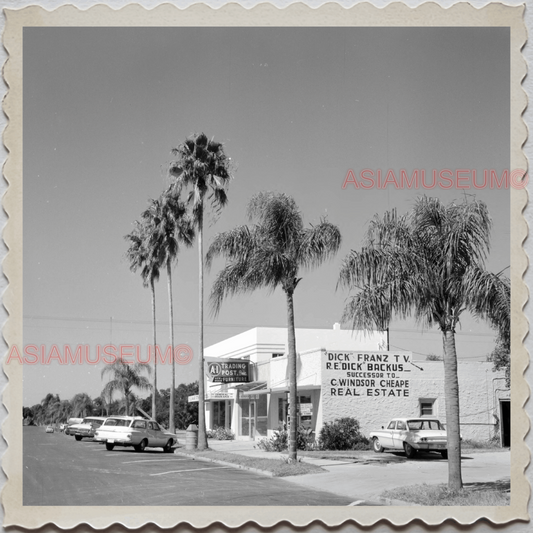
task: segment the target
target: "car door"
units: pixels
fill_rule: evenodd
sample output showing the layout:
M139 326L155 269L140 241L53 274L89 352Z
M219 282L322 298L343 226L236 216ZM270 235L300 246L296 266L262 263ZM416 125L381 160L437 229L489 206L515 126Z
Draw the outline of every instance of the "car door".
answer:
M165 436L161 428L157 422L150 421L148 424L149 426L149 441L150 445L155 447L162 446L166 443Z
M381 443L384 448L393 448L393 436L396 426L396 420L391 420L386 429L382 430L383 438L380 438Z
M405 420L398 420L397 422L395 431L393 437L393 445L394 449L403 449L403 444L405 440L405 437L407 433L407 426Z
M145 420L134 420L131 426L132 429L135 430L132 434L132 443L135 445L139 444L146 436L150 441L150 436L148 432L147 424Z

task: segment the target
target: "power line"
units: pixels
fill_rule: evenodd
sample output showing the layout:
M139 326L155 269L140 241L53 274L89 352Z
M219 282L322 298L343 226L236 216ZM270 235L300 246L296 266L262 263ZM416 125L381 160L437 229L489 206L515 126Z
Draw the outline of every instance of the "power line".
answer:
M90 318L80 317L61 317L33 315L24 315L22 318L32 320L44 320L74 322L92 322L109 324L109 319ZM255 324L204 323L204 327L221 328L247 328L252 329L258 327L266 327L287 328L286 324L278 325L266 325L258 326ZM421 330L410 328L391 328L390 333L416 333L420 335L441 335L441 331ZM152 326L152 320L131 320L117 319L113 318L113 324L140 325L147 325ZM455 336L462 337L466 336L481 337L492 337L497 333L484 333L464 332L458 331ZM198 327L198 323L194 322L174 322L174 325L186 327ZM156 320L157 325L169 325L169 321ZM329 328L313 328L316 329L331 329ZM305 329L314 329L312 328L302 328ZM40 327L38 326L28 326L33 327Z

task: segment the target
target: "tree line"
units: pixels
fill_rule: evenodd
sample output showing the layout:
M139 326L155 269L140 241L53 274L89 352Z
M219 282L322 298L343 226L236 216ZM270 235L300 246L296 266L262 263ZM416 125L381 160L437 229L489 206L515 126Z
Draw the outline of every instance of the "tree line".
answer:
M23 421L25 425L42 425L66 423L69 418L82 418L88 416L107 416L131 413L139 406L144 412L149 412L152 404L152 394L145 398L140 398L131 391L129 395L128 408L124 398L107 401L104 394L92 399L87 393L78 393L70 400L61 400L59 395L50 393L39 403L30 407L23 407ZM174 424L176 429L184 430L191 424L197 421L198 403L188 403L188 397L198 393L198 382L187 384L180 384L174 392ZM159 414L156 419L163 427L169 427L169 415L170 389L160 389L157 395L157 409Z

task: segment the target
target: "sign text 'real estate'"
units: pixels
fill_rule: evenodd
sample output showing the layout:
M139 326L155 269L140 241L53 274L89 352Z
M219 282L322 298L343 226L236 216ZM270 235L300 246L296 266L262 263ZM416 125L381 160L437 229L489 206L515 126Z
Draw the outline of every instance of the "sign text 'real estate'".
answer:
M409 383L410 365L412 357L410 352L384 352L327 352L324 364L324 375L327 381L327 394L333 396L409 397Z

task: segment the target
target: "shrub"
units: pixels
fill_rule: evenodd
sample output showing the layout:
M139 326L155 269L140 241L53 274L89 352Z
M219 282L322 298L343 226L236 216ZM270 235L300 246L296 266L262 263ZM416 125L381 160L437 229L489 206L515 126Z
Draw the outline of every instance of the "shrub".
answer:
M207 438L219 440L233 440L235 437L234 433L229 429L222 427L216 427L213 429L207 430Z
M285 425L277 430L271 438L264 438L257 442L257 446L262 450L279 452L287 450L289 447L289 433ZM312 437L312 430L301 427L299 427L297 433L297 449L302 450L308 450L313 446Z
M329 423L325 423L320 432L319 443L322 450L363 450L368 449L370 443L368 439L360 433L360 426L357 419L350 417L345 417Z

